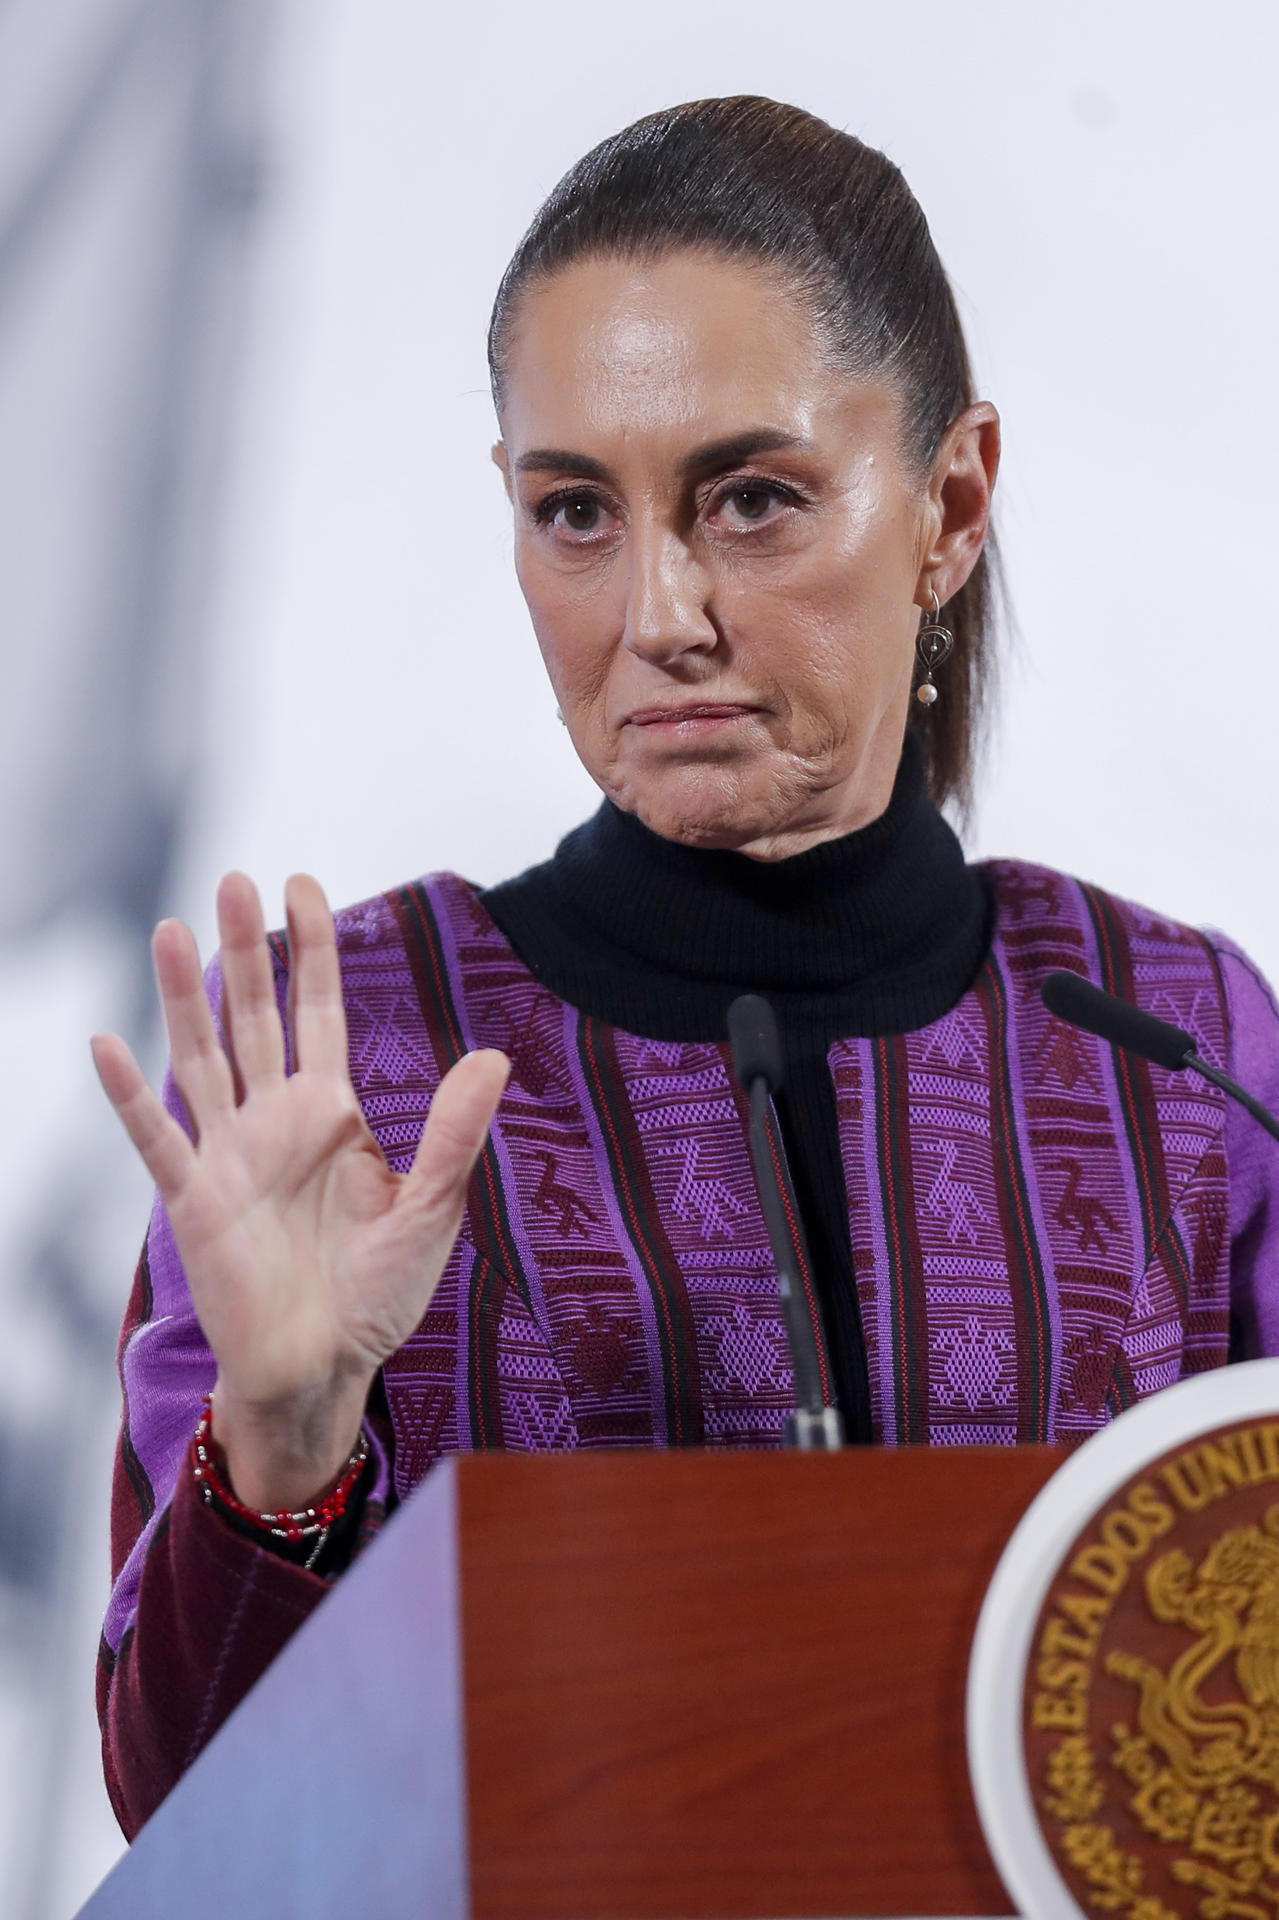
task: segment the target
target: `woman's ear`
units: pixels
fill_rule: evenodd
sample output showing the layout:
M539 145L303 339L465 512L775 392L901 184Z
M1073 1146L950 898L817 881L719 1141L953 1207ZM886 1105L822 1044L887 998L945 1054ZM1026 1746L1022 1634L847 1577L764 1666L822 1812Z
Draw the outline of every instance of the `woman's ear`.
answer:
M508 499L513 498L509 463L504 443L500 440L493 444L491 451L491 458L502 474Z
M991 503L1000 458L1000 420L994 405L983 401L970 406L954 420L943 438L930 480L923 524L924 539L915 600L920 607L931 608L933 592L943 605L962 588L979 559L989 526Z

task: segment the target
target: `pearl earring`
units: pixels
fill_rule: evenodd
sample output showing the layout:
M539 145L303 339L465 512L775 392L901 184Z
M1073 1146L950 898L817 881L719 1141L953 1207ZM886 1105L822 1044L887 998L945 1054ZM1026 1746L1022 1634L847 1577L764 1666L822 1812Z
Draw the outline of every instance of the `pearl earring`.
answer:
M932 679L933 670L942 665L953 649L954 635L940 620L941 604L934 588L930 588L933 604L933 614L926 615L917 635L916 646L917 657L924 670L924 677L916 690L916 699L926 707L931 707L940 697Z

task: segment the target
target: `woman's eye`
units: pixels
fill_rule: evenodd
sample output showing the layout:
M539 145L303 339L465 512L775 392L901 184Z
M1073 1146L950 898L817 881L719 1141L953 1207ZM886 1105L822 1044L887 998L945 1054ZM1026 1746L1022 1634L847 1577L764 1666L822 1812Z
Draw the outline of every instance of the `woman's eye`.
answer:
M732 523L748 525L763 523L774 517L774 510L794 503L794 496L777 484L761 483L733 485L720 495L712 510Z
M581 539L601 533L606 527L608 514L603 502L590 493L552 494L537 507L535 517L539 524L550 529L556 534L571 539Z
M580 498L563 503L556 511L553 520L569 532L583 533L594 531L598 525L600 517L599 502L588 498Z
M776 496L771 490L761 487L744 487L735 489L729 497L735 512L739 518L750 520L760 520L766 515Z

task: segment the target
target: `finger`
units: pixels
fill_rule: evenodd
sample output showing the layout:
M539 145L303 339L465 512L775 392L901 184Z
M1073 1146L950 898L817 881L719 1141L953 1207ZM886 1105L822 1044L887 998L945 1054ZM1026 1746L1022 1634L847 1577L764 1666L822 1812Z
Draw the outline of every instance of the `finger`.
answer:
M234 1106L235 1098L231 1069L206 995L195 938L182 922L167 919L157 926L151 945L169 1039L173 1073L198 1133L213 1116Z
M346 1024L341 991L341 977L333 920L323 890L310 875L294 875L285 886L290 945L290 1002L296 1065L300 1070L349 1077Z
M166 1202L181 1190L195 1161L195 1151L183 1128L173 1118L148 1084L127 1044L115 1034L94 1035L90 1046L100 1082Z
M223 1017L228 1053L244 1093L281 1076L284 1070L284 1040L260 899L254 883L243 873L231 872L221 880L216 898L225 995Z
M415 1159L402 1191L404 1199L428 1207L455 1208L460 1218L467 1186L510 1075L510 1061L498 1051L485 1049L466 1055L447 1073L434 1097Z

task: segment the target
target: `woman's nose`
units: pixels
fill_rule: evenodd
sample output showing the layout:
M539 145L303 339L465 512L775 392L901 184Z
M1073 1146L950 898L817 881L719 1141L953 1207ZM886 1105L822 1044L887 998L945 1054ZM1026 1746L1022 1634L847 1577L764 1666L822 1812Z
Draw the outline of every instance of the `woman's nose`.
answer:
M717 633L709 613L710 580L706 571L682 540L669 530L653 530L631 538L629 554L629 573L623 646L656 665L668 665L685 654L712 651L717 642Z

